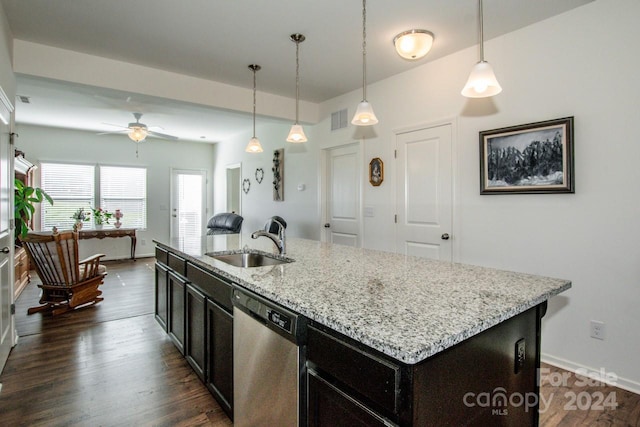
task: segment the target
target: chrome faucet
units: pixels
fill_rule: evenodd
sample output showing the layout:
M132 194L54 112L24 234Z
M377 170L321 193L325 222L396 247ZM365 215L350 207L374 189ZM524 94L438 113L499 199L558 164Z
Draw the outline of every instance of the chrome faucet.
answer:
M271 219L265 226L265 230L259 230L252 233L251 236L253 239L257 239L258 237L263 236L269 238L276 246L278 250L280 255L286 254L286 243L285 226L277 220ZM269 226L271 222L278 224L278 233L276 234L268 232Z

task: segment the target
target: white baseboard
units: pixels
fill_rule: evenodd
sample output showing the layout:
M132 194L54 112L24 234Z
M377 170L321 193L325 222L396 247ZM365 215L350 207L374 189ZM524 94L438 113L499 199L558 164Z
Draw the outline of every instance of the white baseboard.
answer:
M543 362L575 373L577 371L582 374L586 373L591 378L596 379L636 394L640 394L640 383L632 380L620 377L616 375L615 383L610 383L607 378L602 378L603 371L606 375L614 373L603 368L597 369L592 368L544 353L541 353L541 361Z

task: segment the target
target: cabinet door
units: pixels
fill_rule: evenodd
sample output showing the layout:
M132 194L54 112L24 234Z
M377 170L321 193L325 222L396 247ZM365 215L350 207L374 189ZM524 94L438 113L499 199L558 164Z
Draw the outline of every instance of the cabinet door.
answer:
M180 353L184 355L185 321L185 302L186 282L182 278L171 271L168 272L169 306L168 330L169 334Z
M320 377L315 371L308 369L307 373L308 389L308 425L311 427L337 427L341 426L355 427L359 426L363 427L386 426L395 425L386 421L369 410L364 406L348 395Z
M207 326L208 348L207 371L207 386L226 413L233 419L233 322L233 316L213 301L207 300Z
M196 373L204 383L205 380L206 346L206 336L205 332L206 322L206 299L204 295L192 286L187 283L186 292L186 323L185 346L185 357Z
M168 310L168 299L167 287L168 283L167 280L168 272L166 268L161 265L157 264L155 266L155 318L165 331L167 330Z

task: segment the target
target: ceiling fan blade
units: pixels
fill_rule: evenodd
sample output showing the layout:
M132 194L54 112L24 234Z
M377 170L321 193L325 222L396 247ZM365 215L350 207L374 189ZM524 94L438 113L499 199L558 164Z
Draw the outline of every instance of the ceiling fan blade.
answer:
M124 129L128 129L128 127L116 124L109 123L103 122L102 123L102 124L110 126L118 127Z
M125 130L116 131L112 131L97 133L97 135L117 134L127 134L129 130L127 129L123 129Z
M152 131L148 131L149 136L157 137L166 139L171 140L178 140L179 138L175 136L157 132Z

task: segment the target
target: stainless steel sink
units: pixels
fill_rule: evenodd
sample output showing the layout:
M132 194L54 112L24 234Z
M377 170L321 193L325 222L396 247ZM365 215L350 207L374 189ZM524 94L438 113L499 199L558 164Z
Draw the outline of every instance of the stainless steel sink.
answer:
M239 253L220 255L206 254L211 256L215 259L219 260L233 266L245 268L250 267L273 266L292 262L293 260L278 258L260 253L246 252L244 253Z

